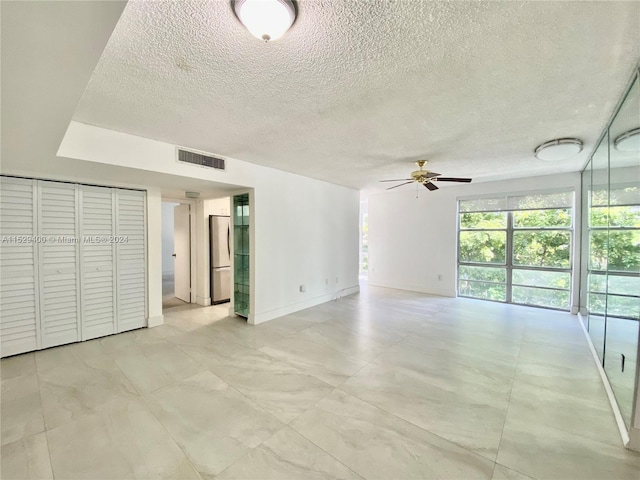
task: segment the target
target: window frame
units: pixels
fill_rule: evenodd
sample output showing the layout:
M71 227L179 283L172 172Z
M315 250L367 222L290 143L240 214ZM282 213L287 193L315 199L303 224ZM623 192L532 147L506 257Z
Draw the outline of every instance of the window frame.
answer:
M563 311L570 311L573 294L573 278L575 239L576 210L575 205L575 190L561 190L543 191L513 194L513 196L540 195L558 193L569 193L573 196L571 206L555 207L546 207L511 210L507 208L497 210L461 211L459 202L467 200L476 200L488 198L504 198L508 208L510 195L472 197L458 198L457 207L457 240L456 253L457 257L456 280L456 292L459 297L541 308ZM569 232L569 264L568 268L514 265L513 252L513 233L524 231L541 232L560 231ZM469 231L481 232L490 231L504 231L506 235L505 251L505 264L500 264L463 261L460 256L460 233ZM461 266L505 268L506 283L475 280L462 280L470 282L505 285L505 301L468 296L461 293L459 272ZM533 210L569 210L571 221L569 226L537 227L514 227L514 211L531 211ZM569 301L565 308L559 308L515 302L513 300L513 286L543 290L568 292ZM514 270L531 270L569 273L570 279L568 288L530 286L512 282ZM462 228L461 223L461 215L465 213L481 213L494 213L501 212L506 213L506 228Z

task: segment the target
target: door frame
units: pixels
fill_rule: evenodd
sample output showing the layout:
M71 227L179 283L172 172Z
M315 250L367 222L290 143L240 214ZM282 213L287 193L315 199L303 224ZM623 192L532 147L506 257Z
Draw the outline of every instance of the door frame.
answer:
M196 200L192 199L183 199L168 197L161 197L161 203L169 203L190 204L190 220L189 224L190 234L190 280L191 286L190 299L190 303L195 303L197 288L197 272L196 249L197 244L196 239Z

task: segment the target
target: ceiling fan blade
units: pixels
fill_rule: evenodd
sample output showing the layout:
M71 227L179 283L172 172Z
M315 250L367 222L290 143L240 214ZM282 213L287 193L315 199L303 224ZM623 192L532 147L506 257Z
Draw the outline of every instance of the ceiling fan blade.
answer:
M426 178L432 178L440 176L441 174L433 172L430 172L426 174L423 176Z
M388 190L393 189L398 187L412 183L414 182L412 181L408 181L410 182L406 182L395 186L390 187L385 190Z
M428 189L431 191L434 191L438 189L438 187L434 184L430 182L425 182L423 185Z
M445 177L440 177L435 180L439 181L452 182L458 182L469 183L473 180L470 178L463 178Z
M404 179L388 180L381 180L378 182L391 182L402 181L406 181L413 180L410 178L408 179Z

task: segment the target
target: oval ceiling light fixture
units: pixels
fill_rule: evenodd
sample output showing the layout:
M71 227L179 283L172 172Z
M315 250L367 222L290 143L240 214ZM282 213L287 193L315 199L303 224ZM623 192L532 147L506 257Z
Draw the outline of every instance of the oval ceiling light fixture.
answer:
M619 135L614 141L614 148L617 150L627 152L640 151L640 128L635 128Z
M277 39L284 35L294 22L296 18L296 6L292 0L232 0L233 8L236 15L240 21L249 31L254 36L266 42Z
M571 138L562 138L546 142L538 146L534 151L536 158L545 161L559 161L567 159L581 152L583 143L579 139Z

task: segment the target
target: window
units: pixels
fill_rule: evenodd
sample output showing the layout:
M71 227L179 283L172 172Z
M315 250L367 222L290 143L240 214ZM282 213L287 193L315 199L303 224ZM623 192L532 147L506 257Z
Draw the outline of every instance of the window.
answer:
M368 255L368 204L365 202L361 202L360 207L360 230L359 267L360 275L367 275L368 273L369 260Z
M458 274L458 294L462 296L504 302L566 310L570 307L572 242L573 230L573 192L554 193L478 199L459 201Z

